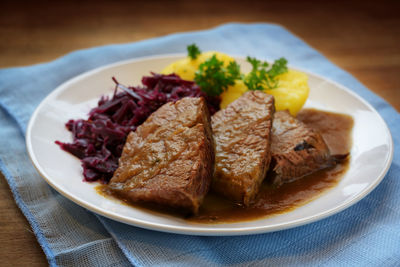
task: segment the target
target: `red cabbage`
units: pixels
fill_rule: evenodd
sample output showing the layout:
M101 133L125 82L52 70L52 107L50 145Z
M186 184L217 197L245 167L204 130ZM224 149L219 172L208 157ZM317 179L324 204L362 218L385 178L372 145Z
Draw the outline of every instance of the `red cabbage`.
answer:
M194 82L183 80L178 76L174 74L164 75L152 73L152 75L143 77L142 82L143 86L126 88L115 81L117 85L111 98L104 96L98 101L98 106L92 109L89 113L89 119L70 120L66 123L66 127L73 135L73 143L56 142L62 149L72 154L80 159L82 164L84 179L86 181L100 181L104 183L108 183L118 166L118 160L121 155L127 136L131 131L135 131L137 127L145 121L150 114L167 102L174 102L184 97L204 97L207 103L211 114L219 110L220 98L207 96ZM125 89L121 92L117 92L117 88Z

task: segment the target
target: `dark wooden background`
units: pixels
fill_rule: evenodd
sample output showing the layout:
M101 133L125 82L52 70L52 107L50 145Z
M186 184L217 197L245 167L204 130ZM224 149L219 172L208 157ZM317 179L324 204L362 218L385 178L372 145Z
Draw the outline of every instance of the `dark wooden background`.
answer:
M383 97L399 111L400 109L400 1L394 1L269 1L124 1L0 1L0 68L35 64L52 60L74 50L113 43L126 43L176 32L206 29L226 22L268 22L281 24L321 52L330 60L353 75L370 89ZM25 218L17 207L5 179L0 174L0 266L47 266L45 257Z

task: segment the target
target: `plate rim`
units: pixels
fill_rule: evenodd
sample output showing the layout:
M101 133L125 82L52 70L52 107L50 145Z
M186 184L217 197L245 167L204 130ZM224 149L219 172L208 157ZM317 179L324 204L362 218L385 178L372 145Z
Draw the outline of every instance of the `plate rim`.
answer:
M336 207L334 207L323 212L289 222L266 226L256 226L236 228L229 227L208 229L200 227L203 224L193 224L188 227L176 226L150 222L140 219L128 217L110 211L106 212L94 205L85 202L65 192L49 179L41 168L41 166L35 156L31 140L32 128L41 109L46 103L48 99L61 92L71 84L85 77L104 70L126 64L131 64L137 62L162 58L185 57L184 53L173 53L169 54L161 54L139 57L118 61L91 69L73 77L65 81L59 85L43 98L32 114L30 118L26 129L25 140L26 147L30 161L38 173L52 188L65 197L82 207L95 213L113 220L145 229L177 234L205 236L225 236L248 235L272 232L290 229L318 221L326 218L342 211L354 205L371 193L381 182L389 170L393 159L394 147L392 135L386 122L375 108L363 98L345 86L324 76L288 64L291 69L295 69L333 84L345 92L350 94L369 108L378 117L385 127L389 142L389 152L386 159L384 167L373 183L364 189L357 195ZM236 59L244 59L243 56L230 55Z

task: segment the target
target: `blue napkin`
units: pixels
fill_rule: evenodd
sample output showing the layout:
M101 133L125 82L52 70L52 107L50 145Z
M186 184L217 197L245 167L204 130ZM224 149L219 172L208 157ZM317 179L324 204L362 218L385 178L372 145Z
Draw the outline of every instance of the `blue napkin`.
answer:
M166 265L171 266L260 265L279 266L283 265L364 266L400 266L400 177L399 145L400 139L400 116L391 106L366 88L350 75L331 63L321 54L280 26L265 24L227 24L210 30L186 33L180 33L130 44L112 45L73 52L52 62L26 67L0 69L0 167L10 186L17 203L29 221L44 251L51 266L125 266L129 265L146 266ZM392 166L382 183L370 194L354 206L336 215L315 223L289 230L258 235L235 237L204 237L170 234L146 230L116 222L94 214L78 206L51 189L38 174L30 163L25 147L24 136L27 123L33 111L43 98L61 83L81 73L105 64L136 57L169 53L184 52L187 45L196 42L204 50L217 50L236 55L249 55L267 59L274 59L285 56L291 64L321 75L343 84L367 100L378 110L390 127L395 145L395 153Z

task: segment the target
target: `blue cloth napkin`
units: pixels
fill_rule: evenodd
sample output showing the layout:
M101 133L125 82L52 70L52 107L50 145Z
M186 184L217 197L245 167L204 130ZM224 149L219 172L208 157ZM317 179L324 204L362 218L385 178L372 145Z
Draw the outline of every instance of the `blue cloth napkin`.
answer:
M400 160L399 156L400 128L400 116L391 106L366 88L350 75L331 63L321 54L280 26L265 24L227 24L210 30L176 34L129 44L112 45L73 52L52 62L26 67L0 69L0 167L10 186L17 203L29 221L44 251L51 266L125 266L129 265L146 266L164 266L266 265L279 266L283 265L364 266L400 266ZM390 127L395 145L395 153L392 166L382 183L369 195L351 208L321 221L293 229L272 233L235 237L205 237L170 234L146 230L116 222L94 214L78 206L51 189L38 174L30 162L25 147L24 136L27 123L33 111L43 98L61 83L81 73L105 64L136 57L168 53L184 52L187 45L196 42L203 50L217 50L236 55L249 55L267 59L274 59L285 56L291 64L321 75L343 84L367 100L378 110Z

